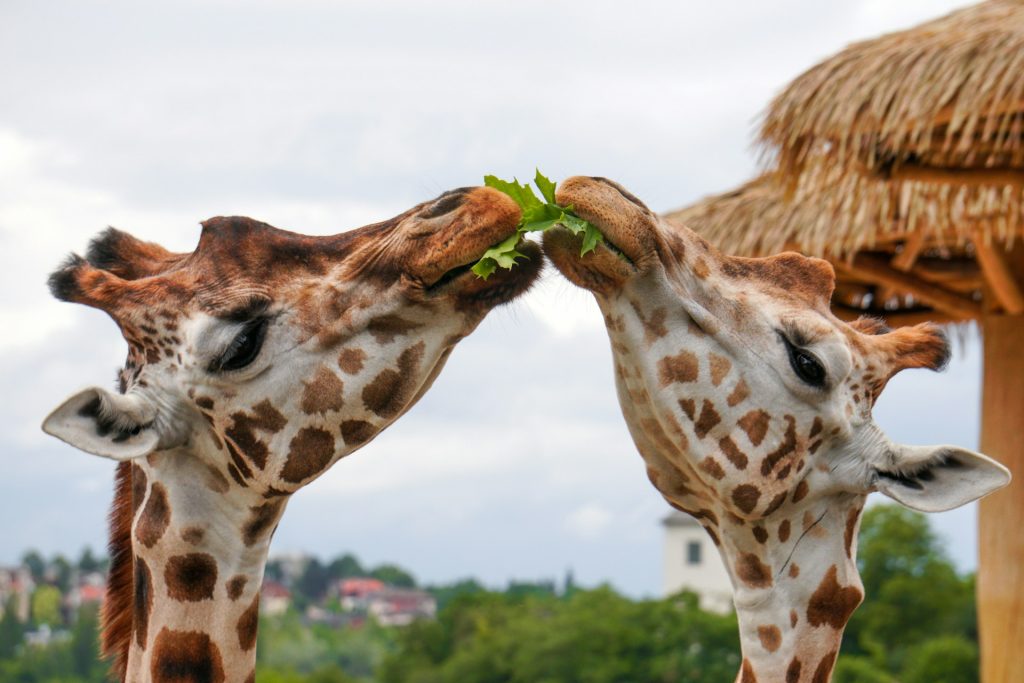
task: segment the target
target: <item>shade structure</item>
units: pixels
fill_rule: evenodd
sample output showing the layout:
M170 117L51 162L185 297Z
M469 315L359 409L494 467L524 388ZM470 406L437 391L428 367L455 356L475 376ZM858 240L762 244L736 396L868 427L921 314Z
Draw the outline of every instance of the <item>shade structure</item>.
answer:
M762 121L760 138L768 172L734 191L711 197L668 216L687 223L726 251L755 256L792 248L828 258L836 267L838 280L834 309L839 316L878 315L897 325L928 319L949 322L978 320L984 339L981 450L1003 461L1017 477L1011 486L985 499L980 505L978 599L983 681L993 683L1021 680L1020 654L1024 649L1024 216L1024 0L990 0L907 30L851 45L797 77L769 105Z

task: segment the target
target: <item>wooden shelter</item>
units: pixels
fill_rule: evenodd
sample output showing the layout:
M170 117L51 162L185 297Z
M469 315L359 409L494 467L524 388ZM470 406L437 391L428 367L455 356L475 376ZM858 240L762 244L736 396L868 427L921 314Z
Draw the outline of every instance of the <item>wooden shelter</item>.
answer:
M929 319L944 322L978 321L984 338L984 358L981 450L1005 463L1015 475L1014 484L984 500L980 507L978 597L983 682L1020 680L1024 636L1024 215L1024 0L990 0L913 28L852 45L799 76L769 104L760 132L769 172L734 191L705 199L668 217L683 221L728 252L755 256L793 248L830 259L839 277L833 308L840 317L874 314L897 326Z

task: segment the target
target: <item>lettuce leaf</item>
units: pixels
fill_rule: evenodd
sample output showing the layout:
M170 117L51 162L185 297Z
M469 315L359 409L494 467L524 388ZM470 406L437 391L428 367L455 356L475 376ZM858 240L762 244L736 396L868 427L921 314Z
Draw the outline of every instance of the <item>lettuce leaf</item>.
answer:
M511 269L519 258L526 258L516 248L526 232L543 232L557 225L561 225L577 235L583 235L581 257L592 251L605 239L594 225L576 215L572 206L561 207L555 201L556 184L537 170L533 181L541 194L541 199L536 196L529 184L523 185L515 178L511 181L506 181L491 175L484 176L484 184L508 195L521 207L522 215L516 233L500 243L491 247L471 269L480 278L486 279L499 268Z

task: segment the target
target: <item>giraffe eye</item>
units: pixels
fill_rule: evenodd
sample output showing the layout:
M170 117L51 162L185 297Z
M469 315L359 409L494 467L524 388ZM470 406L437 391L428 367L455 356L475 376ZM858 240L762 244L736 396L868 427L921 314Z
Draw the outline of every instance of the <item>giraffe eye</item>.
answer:
M228 371L241 369L252 363L258 355L263 344L268 323L268 318L259 318L246 324L233 340L221 356L210 365L210 372Z
M785 335L781 335L787 350L791 366L796 375L804 382L812 387L819 388L824 386L826 379L826 372L824 367L821 363L812 353L793 344Z

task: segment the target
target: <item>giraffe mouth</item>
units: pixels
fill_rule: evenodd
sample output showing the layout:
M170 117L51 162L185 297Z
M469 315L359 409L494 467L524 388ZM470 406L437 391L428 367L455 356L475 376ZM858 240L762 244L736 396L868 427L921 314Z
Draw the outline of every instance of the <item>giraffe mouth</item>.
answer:
M451 292L480 301L489 301L495 304L504 303L525 291L539 274L543 264L543 255L537 243L524 240L516 247L527 258L519 262L511 269L500 268L485 280L473 273L472 269L486 250L480 252L474 259L446 271L439 279L425 287L426 294L433 296L438 296Z

